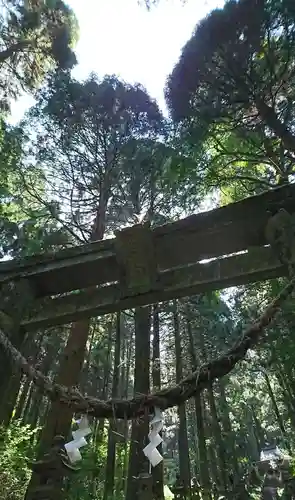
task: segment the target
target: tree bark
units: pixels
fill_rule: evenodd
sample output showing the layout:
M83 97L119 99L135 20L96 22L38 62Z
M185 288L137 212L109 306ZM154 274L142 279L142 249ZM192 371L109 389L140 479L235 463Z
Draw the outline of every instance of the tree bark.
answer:
M179 467L180 482L184 485L186 493L189 499L191 496L191 477L190 466L189 451L187 431L186 412L185 402L178 406L178 416L179 420L178 439ZM180 332L179 315L176 301L174 299L173 304L173 317L175 341L176 371L176 381L178 384L183 377L182 349L181 347Z
M1 347L0 350L0 398L1 406L5 400L5 395L10 381L14 376L15 371L15 367L12 366L11 362ZM25 344L25 337L23 333L19 328L15 328L11 333L10 338L11 343L19 350L22 350L22 348Z
M213 385L210 385L207 390L209 404L212 421L212 431L217 449L218 466L219 475L221 486L224 492L226 492L228 487L227 466L225 449L224 444L222 437L220 425L217 411L213 389Z
M233 474L239 476L239 469L236 454L235 438L232 430L230 418L229 413L229 407L226 396L225 385L225 379L220 379L218 383L220 395L220 402L219 406L223 430L223 435L227 445L226 448L227 462L232 470Z
M59 372L56 378L56 382L67 387L79 386L80 376L84 361L85 353L89 332L90 320L83 320L72 324L66 347L64 350L63 358L60 364ZM46 424L43 428L40 440L38 452L38 457L41 458L45 451L51 447L55 436L61 435L67 438L71 427L73 413L72 409L62 405L58 400L51 404L47 417ZM91 236L91 241L103 239L105 228L105 221L107 202L107 195L102 188L100 193L99 202ZM36 488L45 481L41 474L33 473L25 496L25 500L33 500ZM53 487L56 492L56 500L58 500L63 497L62 489L63 477L56 477Z
M258 418L253 404L251 405L250 405L252 416L254 424L254 431L256 439L258 446L259 453L261 449L265 446L265 441L266 443L264 431ZM258 459L259 457L259 455L258 454Z
M227 491L228 483L226 461L226 456L220 425L216 406L215 399L212 382L207 389L207 394L210 411L212 432L214 437L215 444L217 449L217 461L219 466L218 469L219 477L221 486L224 492ZM201 328L199 332L199 337L200 349L204 359L207 361L207 353L205 343L204 334Z
M268 374L264 371L263 372L263 373L266 383L269 395L271 400L278 425L282 433L285 442L285 446L291 454L291 450L287 439L286 438L286 431L283 420L278 407L275 396L273 392Z
M209 464L207 454L205 430L203 405L204 403L202 394L199 393L194 397L197 431L198 454L199 460L200 482L203 492L204 499L211 499L211 487L209 471ZM189 310L187 310L187 330L189 343L189 347L192 369L194 372L199 364L195 349L191 323L191 317Z
M150 383L149 375L150 353L150 307L142 307L135 310L135 362L134 385L134 395L139 394L148 394ZM146 445L148 441L149 425L149 416L147 412L141 421L133 420L132 425L127 486L126 500L140 500L138 488L138 480L136 479L140 473L145 473L149 472L149 463L144 454L143 449Z
M1 405L0 416L0 422L6 427L8 427L13 416L13 412L16 405L21 384L22 374L18 367L14 367L14 369L7 384L6 389L3 396L3 401ZM35 343L33 338L29 336L24 339L23 344L21 349L26 357L29 357L30 361L35 365L38 354L43 338L44 334L35 340Z
M256 103L257 109L261 117L269 128L273 131L276 136L281 139L282 143L286 149L294 153L295 151L295 137L285 124L280 121L276 114L275 110L271 107L266 104L263 100L257 98Z
M132 362L133 344L132 340L132 336L128 330L124 327L122 338L124 338L124 344L123 359L124 361L121 368L121 378L120 397L127 399L129 394L130 374L130 367ZM127 420L123 420L122 433L124 437L123 443L119 446L122 459L120 474L120 480L118 481L116 491L117 497L119 497L122 492L126 493L127 482L126 478L128 474L128 440L127 442L128 435L129 425Z
M284 404L287 410L288 414L293 430L295 430L295 424L294 405L292 399L293 399L291 394L287 383L283 376L280 372L276 371L276 377L280 386L283 398Z
M21 393L19 398L17 402L17 404L13 418L15 419L13 420L18 420L22 418L26 404L26 402L28 399L30 392L30 388L31 382L30 380L27 376L26 378L23 382Z
M152 369L152 373L153 391L160 390L161 382L161 374L160 351L160 339L159 316L159 310L158 305L154 305L153 310L153 346L152 363L153 361ZM164 500L163 479L163 460L161 463L152 469L153 483L153 495L155 500ZM162 445L158 445L158 449L162 455Z
M111 418L109 422L108 443L107 459L105 477L104 491L103 500L108 500L113 498L114 488L115 465L116 463L116 440L115 436L114 431L116 431L116 422ZM115 399L118 397L119 387L119 377L120 369L119 365L120 361L121 337L121 315L119 311L116 316L116 339L115 343L114 366L113 372L112 393L112 398Z
M30 407L27 415L28 423L33 427L37 427L38 420L41 416L45 414L45 406L46 404L44 400L45 399L43 393L41 389L37 387L33 387L33 391L31 395L31 402ZM40 369L44 375L48 375L52 369L55 357L59 353L53 341L47 347L46 355L40 365Z
M113 329L111 324L109 324L108 336L108 340L107 353L103 365L103 375L102 386L99 392L101 399L103 400L107 398L110 378L111 357L112 345L112 337ZM97 445L101 443L103 439L105 420L104 418L100 418L97 425L96 440Z

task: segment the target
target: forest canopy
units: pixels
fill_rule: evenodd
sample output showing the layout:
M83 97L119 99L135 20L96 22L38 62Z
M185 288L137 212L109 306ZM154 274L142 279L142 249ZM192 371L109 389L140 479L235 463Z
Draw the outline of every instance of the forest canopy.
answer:
M292 129L293 112L294 64L294 7L292 2L283 2L256 0L237 1L226 2L224 9L216 9L197 25L194 34L183 49L181 57L168 79L166 90L167 101L173 117L177 121L184 121L187 132L193 136L194 146L197 138L200 142L209 141L209 147L214 149L212 156L219 164L220 156L242 176L240 165L236 165L236 159L251 166L250 177L259 175L260 169L267 169L266 177L258 181L264 189L266 182L271 185L285 182L293 173L294 150L295 144Z
M174 498L214 500L221 496L236 499L266 498L270 481L276 498L295 498L294 454L295 408L293 273L293 222L290 222L288 255L279 256L289 275L225 289L206 291L190 296L85 319L60 326L49 326L27 332L20 326L23 314L34 313L26 281L19 297L5 280L1 282L0 335L0 500L30 500L52 498L63 500L163 500L174 493ZM93 258L89 248L138 223L157 231L161 225L278 188L293 184L295 152L295 3L290 0L230 0L198 22L170 73L164 90L168 110L167 114L141 83L129 83L119 76L92 73L80 80L72 70L79 63L75 51L79 36L78 18L69 5L61 0L9 0L1 2L0 66L0 272L11 259L18 261L47 253L54 257L48 266L55 264L60 250L71 252L76 245L85 245L88 261ZM143 450L148 442L149 422L159 402L162 442L156 447L163 459L152 471ZM90 431L80 449L82 460L72 463L65 446L81 428L82 407L88 415ZM34 103L17 125L11 125L11 104L23 94L34 96ZM243 214L248 234L261 218L259 205L255 214ZM85 290L68 290L63 282L64 289L57 298L68 300ZM49 277L48 288L63 278L61 267ZM256 265L255 248L249 248L246 256L252 267ZM157 1L143 1L140 8L157 9ZM108 242L103 242L104 257L113 262ZM117 283L106 283L99 277L104 294ZM43 292L41 279L35 283L39 300ZM260 459L268 453L278 454L269 462ZM167 259L177 251L167 244ZM86 290L90 301L98 286ZM218 223L210 231L212 239L218 232ZM172 271L181 277L182 267ZM168 284L171 270L165 269ZM149 262L148 245L144 257Z

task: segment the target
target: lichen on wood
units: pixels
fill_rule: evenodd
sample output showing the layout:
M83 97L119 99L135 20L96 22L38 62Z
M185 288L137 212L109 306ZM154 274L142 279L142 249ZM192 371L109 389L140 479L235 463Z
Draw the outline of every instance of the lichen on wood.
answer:
M261 247L267 243L265 235L265 226L269 217L269 212L274 213L282 207L291 213L295 213L295 185L288 185L270 191L217 209L191 216L185 219L154 228L150 232L151 238L146 240L147 244L142 254L151 262L155 258L155 269L161 273L178 268L195 264L203 259L214 258L245 250L251 246ZM55 253L32 257L26 259L0 263L0 285L10 280L27 279L32 283L38 297L53 296L94 286L120 282L120 272L117 260L115 239L109 239L60 251ZM134 281L135 277L130 275L127 280ZM130 255L127 259L132 260Z
M203 293L207 291L245 284L256 281L287 275L287 269L278 260L269 247L257 249L255 253L235 255L205 263L200 263L190 266L185 266L162 273L158 273L156 289L135 294L125 289L125 296L122 297L122 292L118 283L88 291L87 290L61 297L44 299L35 302L34 307L29 314L22 320L22 327L27 330L32 330L66 323L74 320L111 313L120 310L128 309L196 294Z
M120 271L120 290L123 297L130 294L135 295L139 293L144 293L155 289L157 281L157 269L153 239L153 236L148 223L144 224L139 224L132 227L123 229L116 234L115 244L116 256Z

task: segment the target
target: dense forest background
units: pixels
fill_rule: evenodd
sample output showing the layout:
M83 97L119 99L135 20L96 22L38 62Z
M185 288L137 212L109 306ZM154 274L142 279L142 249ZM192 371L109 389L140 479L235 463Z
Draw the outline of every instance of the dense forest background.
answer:
M199 23L167 81L165 92L168 112L165 116L140 84L132 86L116 77L91 74L85 81L77 81L70 74L77 60L74 52L79 30L75 15L62 0L1 0L0 49L0 259L18 258L61 249L112 236L117 229L143 221L159 225L202 210L226 204L293 181L295 153L295 3L291 0L230 0L222 9L213 11ZM44 330L22 337L14 334L12 342L41 372L65 386L79 386L82 392L104 399L129 397L177 382L197 367L228 349L285 284L284 278L197 296ZM154 499L163 499L163 484L172 488L177 478L186 488L191 499L190 484L198 482L197 498L210 498L245 480L266 444L276 444L291 456L295 443L294 304L290 298L266 333L266 341L230 374L181 406L164 412L163 445L164 462L153 470ZM73 419L72 411L58 402L50 403L39 389L5 360L1 351L0 378L0 500L33 500L30 462L49 448L55 435L68 435ZM142 450L148 431L148 421L122 421L115 419L91 421L92 434L82 453L81 471L70 476L60 488L60 498L72 500L116 499L139 500L135 477L149 466ZM24 91L33 96L36 103L16 126L9 125L10 105ZM254 495L257 484L253 480L249 492Z

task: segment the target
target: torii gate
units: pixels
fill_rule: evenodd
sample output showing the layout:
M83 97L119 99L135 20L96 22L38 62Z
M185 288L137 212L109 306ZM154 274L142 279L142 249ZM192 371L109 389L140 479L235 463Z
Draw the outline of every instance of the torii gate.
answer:
M2 296L0 310L0 326L6 332L18 321L22 329L26 331L66 323L84 318L155 303L171 299L288 275L288 267L284 259L280 260L267 239L266 226L282 209L292 216L295 212L295 185L291 184L206 212L191 216L179 221L151 229L146 225L139 225L119 231L116 238L99 241L50 254L0 263L0 292ZM274 311L294 285L292 281L269 307L258 323L253 325L251 332L244 336L240 344L224 356L211 362L173 388L164 389L157 393L124 401L101 401L80 395L77 391L55 386L42 374L34 375L34 370L1 333L0 341L7 351L21 367L25 373L39 383L51 398L57 396L78 411L85 411L98 417L113 417L115 404L117 418L132 418L148 406L170 407L183 401L202 388L209 380L227 374L254 342L259 332L270 320Z
M227 374L243 358L249 348L257 342L260 332L270 321L283 300L292 292L295 282L294 277L266 310L259 320L252 325L230 351L201 367L177 385L150 395L136 396L130 400L104 401L82 395L75 389L66 388L53 383L29 364L12 344L5 333L19 325L22 330L27 331L65 323L85 318L187 296L287 275L294 261L293 248L293 215L295 211L295 185L288 185L238 202L153 229L146 225L139 225L119 231L114 239L104 240L46 255L0 263L0 342L5 351L19 366L52 400L57 398L77 411L104 418L133 418L143 413L146 408L156 407L165 408L180 404L199 391L213 380ZM280 228L280 219L275 219L280 212L286 215L288 224ZM279 220L279 227L270 227L270 221ZM289 255L286 259L286 249Z
M60 251L54 254L37 256L0 263L0 289L2 297L1 310L8 316L15 317L16 297L25 289L27 301L31 297L30 309L22 311L21 325L26 331L71 322L82 318L101 315L112 312L205 292L214 289L220 289L286 275L286 268L268 245L265 230L269 218L283 208L291 214L295 212L295 185L288 185L241 201L152 229L145 225L137 225L119 232L116 237Z

